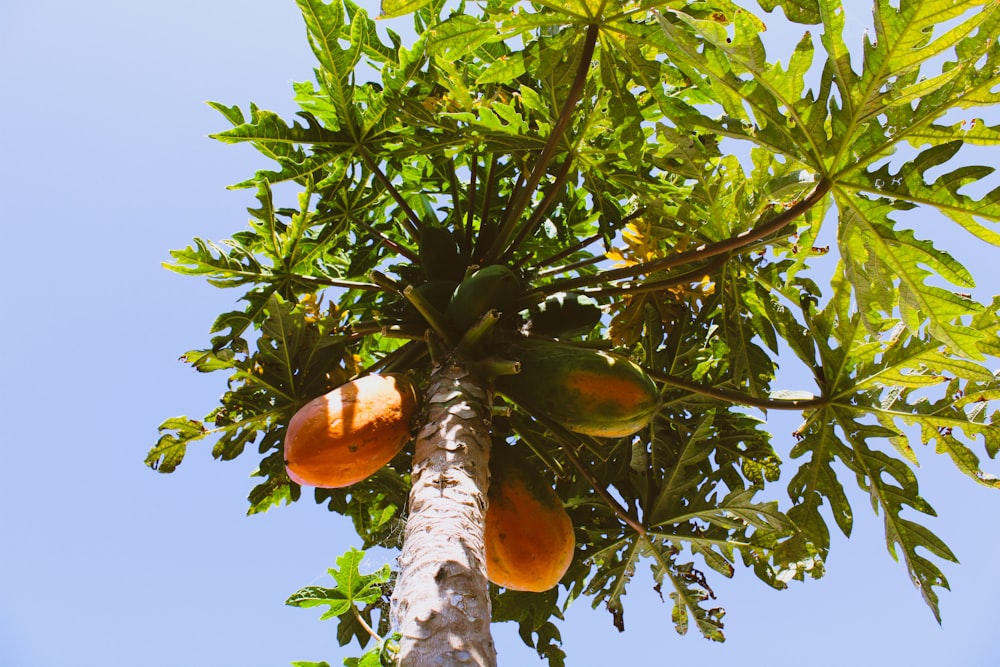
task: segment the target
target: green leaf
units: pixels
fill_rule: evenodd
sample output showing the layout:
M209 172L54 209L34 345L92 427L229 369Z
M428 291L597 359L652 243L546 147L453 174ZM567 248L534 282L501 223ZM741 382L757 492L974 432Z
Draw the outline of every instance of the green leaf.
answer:
M361 574L359 569L366 552L354 548L337 558L337 568L330 568L328 572L336 582L336 588L309 586L297 591L286 600L287 605L305 608L324 606L329 607L321 616L321 621L338 617L340 627L349 626L358 623L358 618L364 618L370 627L371 621L371 607L382 599L385 593L383 586L390 580L391 570L389 566L385 565L377 571L368 575ZM363 632L357 633L363 647L369 638ZM341 645L345 645L350 638L341 636Z
M775 7L780 6L785 14L789 19L798 23L811 24L820 23L821 19L817 0L787 0L783 2L776 0L761 0L760 4L763 9L768 12L773 11Z
M427 53L432 56L440 56L447 59L453 59L473 51L482 45L497 39L497 26L491 21L486 21L464 14L456 14L434 27L430 32L430 36L427 45Z
M160 425L159 430L162 435L146 457L145 462L147 466L162 473L170 473L174 471L184 458L189 443L204 438L209 432L201 421L191 419L182 416L172 418L165 421Z
M236 107L228 108L215 102L209 104L224 115L236 126L230 129L210 135L220 142L232 144L247 142L254 146L260 153L279 163L281 171L260 171L252 178L231 186L235 189L251 187L261 180L270 183L292 180L302 182L306 177L321 171L330 160L331 156L349 149L353 144L350 140L318 126L314 117L305 111L299 114L309 125L303 126L297 122L289 125L275 113L257 108L254 104L250 104L250 121L245 121ZM305 144L324 146L323 150L310 156L302 147ZM336 129L336 117L328 114L324 119Z
M345 658L344 663L343 664L347 667L383 667L383 663L380 659L380 652L376 647L367 652L360 658Z
M598 566L598 571L587 585L586 592L593 597L592 606L595 608L603 602L605 607L612 616L615 627L620 631L624 631L624 611L621 598L625 593L626 587L634 574L636 564L641 554L641 544L637 538L629 538L605 547L591 556L591 560Z
M539 593L517 591L506 589L502 592L493 594L493 622L518 622L518 635L526 645L535 649L540 658L548 660L549 667L564 667L566 654L561 648L562 641L560 632L557 626L549 620L553 616L561 618L558 602L559 595L556 587L548 591Z
M660 591L665 582L669 582L673 589L669 594L673 602L671 617L678 634L687 634L692 616L696 626L703 637L718 642L725 642L723 618L725 611L719 607L705 608L705 602L715 599L715 595L700 571L695 568L693 563L678 564L674 562L674 555L655 544L650 544L649 549L653 557L652 572L656 585L656 590Z
M967 270L946 253L938 250L929 242L917 240L909 230L897 231L888 217L902 207L899 202L854 196L849 198L838 194L838 202L841 206L841 251L859 301L859 307L867 316L874 311L888 315L898 306L903 321L911 332L916 332L926 323L931 333L954 352L976 360L984 358L977 345L983 337L978 331L962 323L962 318L981 312L981 305L954 292L926 283L933 274L931 270L960 287L971 287L971 276Z
M688 437L683 440L676 453L667 454L670 458L669 462L661 461L662 465L668 465L668 472L660 481L659 493L649 512L647 522L648 526L657 526L669 521L680 512L685 512L688 492L699 482L699 476L696 470L713 451L707 442L716 432L711 428L715 413L709 412L702 417ZM661 450L668 445L664 444L659 446L654 443L654 455L662 459L665 453Z
M353 136L356 129L356 111L354 107L354 71L364 51L364 18L357 15L349 33L345 33L345 13L338 3L327 4L324 0L296 0L305 22L311 47L321 67L317 72L318 81L337 113L338 129L343 129ZM343 38L348 41L347 47L342 47L340 42Z
M866 429L846 415L838 414L837 421L846 433L856 457L859 485L869 492L873 507L884 515L887 547L893 558L898 558L897 545L902 549L901 554L914 583L918 586L925 601L940 623L938 597L935 588L948 588L948 582L936 564L919 552L918 548L941 559L957 562L955 556L945 544L927 528L901 516L904 509L910 508L926 515L935 516L934 511L926 501L919 496L916 477L908 465L881 452L868 448L864 441Z
M248 498L250 505L247 514L251 515L264 512L274 506L291 504L299 499L302 489L296 484L290 483L285 468L283 451L274 451L263 459L260 466L251 476L255 478L264 478L263 482L254 487L249 494Z
M402 16L413 12L432 3L432 0L382 0L380 18L392 18Z

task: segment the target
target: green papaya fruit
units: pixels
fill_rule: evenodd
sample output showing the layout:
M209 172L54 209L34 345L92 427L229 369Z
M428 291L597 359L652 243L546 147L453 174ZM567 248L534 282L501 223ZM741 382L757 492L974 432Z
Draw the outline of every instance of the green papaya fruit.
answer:
M508 355L521 363L521 373L496 377L496 390L524 408L545 415L571 432L603 437L623 437L633 434L648 425L660 408L661 400L657 386L641 367L622 355L552 341L525 339L511 345Z
M508 267L500 265L490 265L478 270L459 284L454 291L447 308L446 314L457 330L464 331L491 309L508 310L520 291L520 285L517 277Z
M426 226L421 233L419 256L421 266L428 281L447 280L458 282L465 277L467 259L463 254L456 238L452 231L444 227Z
M482 222L479 228L477 236L474 245L472 260L475 263L481 264L496 240L499 232L499 224L496 220L490 219Z
M458 284L456 280L432 280L424 283L414 288L416 292L420 293L428 302L442 313L446 312L449 303L452 295Z
M566 292L550 295L542 302L523 312L527 315L532 333L559 338L588 334L598 323L602 315L602 311L597 301L586 295Z

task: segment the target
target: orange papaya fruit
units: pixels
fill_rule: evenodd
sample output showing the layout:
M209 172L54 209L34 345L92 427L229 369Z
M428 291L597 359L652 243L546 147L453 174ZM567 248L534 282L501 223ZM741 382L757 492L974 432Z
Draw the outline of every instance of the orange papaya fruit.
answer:
M558 583L572 562L575 546L575 537L571 520L556 492L539 474L533 474L527 467L508 457L495 457L490 467L491 475L485 524L485 548L488 579L495 584L513 590L540 592L550 589Z
M601 437L624 437L635 433L649 424L660 408L661 400L657 386L641 367L625 357L617 354L548 340L524 339L512 344L508 354L520 363L521 371L516 374L496 377L496 390L530 411L540 412L571 432Z
M302 485L326 488L339 488L349 486L369 477L394 458L411 438L411 421L420 408L420 392L407 376L398 374L367 375L345 384L324 395L311 400L298 410L289 422L284 441L284 459L289 478Z

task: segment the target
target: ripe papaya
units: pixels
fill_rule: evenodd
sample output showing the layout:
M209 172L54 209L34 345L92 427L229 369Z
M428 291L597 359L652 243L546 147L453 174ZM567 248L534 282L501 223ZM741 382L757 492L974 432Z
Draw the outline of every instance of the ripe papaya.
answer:
M591 297L581 294L562 292L548 296L545 300L527 310L526 314L530 324L530 332L557 338L584 335L591 331L600 321L602 311L597 301Z
M452 231L444 227L437 227L428 225L421 230L419 253L420 264L428 281L446 280L456 282L461 281L465 276L467 260L463 255L457 240Z
M351 485L369 477L390 461L410 439L412 419L419 409L420 394L415 385L404 374L367 375L345 384L322 396L315 398L299 409L289 422L284 441L284 456L287 473L291 479L299 484L327 488L338 488Z
M557 584L571 564L575 547L575 539L572 522L555 491L540 475L535 474L511 458L495 457L490 466L491 475L485 524L485 548L488 579L497 585L515 590L541 592L551 588Z
M638 365L621 355L552 341L525 339L511 345L509 356L521 362L521 373L496 377L496 390L528 409L540 412L572 432L602 437L625 437L647 426L660 408L660 395L655 383Z
M520 291L519 279L508 267L501 265L490 265L480 269L460 283L454 292L448 305L446 315L459 331L465 331L483 315L492 309L507 310Z

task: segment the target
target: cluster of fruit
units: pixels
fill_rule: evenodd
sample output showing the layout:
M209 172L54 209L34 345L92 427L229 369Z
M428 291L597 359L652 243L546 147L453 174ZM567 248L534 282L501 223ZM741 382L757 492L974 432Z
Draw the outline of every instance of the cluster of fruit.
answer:
M660 407L659 390L642 368L623 356L555 339L585 333L596 325L601 314L596 302L584 296L555 295L521 313L524 326L503 337L499 354L516 363L519 372L494 377L495 392L529 414L539 415L569 432L613 439L630 435L647 426ZM299 484L331 488L349 486L369 477L394 458L412 438L415 417L420 413L422 391L406 374L364 375L306 404L292 417L285 435L285 460L289 477ZM543 591L556 585L569 566L576 548L572 523L552 485L503 448L492 460L485 529L488 577L498 585L517 590ZM508 312L522 293L517 276L506 266L494 265L482 268L460 282L429 281L418 287L456 333L467 331L491 311ZM524 336L524 329L539 337Z

